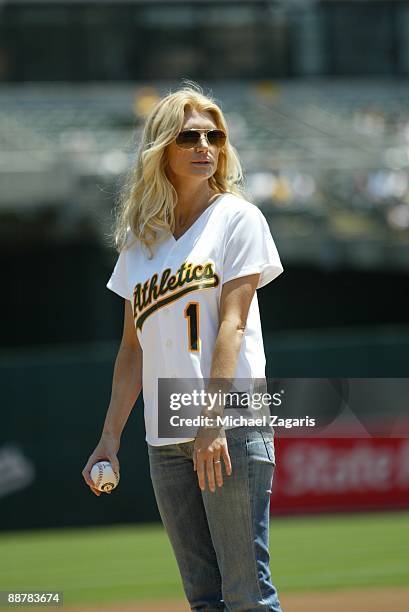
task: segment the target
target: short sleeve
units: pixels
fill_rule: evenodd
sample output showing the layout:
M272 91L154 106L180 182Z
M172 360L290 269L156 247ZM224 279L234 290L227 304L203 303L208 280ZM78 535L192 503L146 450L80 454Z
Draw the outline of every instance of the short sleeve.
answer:
M127 271L126 258L126 249L122 249L119 255L115 266L111 276L106 286L107 288L116 293L127 300L131 300L129 288Z
M283 271L283 267L267 221L261 211L253 204L249 203L246 207L242 207L232 218L228 227L228 233L225 247L223 269L223 283L243 276L260 273L260 277L257 289L261 288L279 276Z

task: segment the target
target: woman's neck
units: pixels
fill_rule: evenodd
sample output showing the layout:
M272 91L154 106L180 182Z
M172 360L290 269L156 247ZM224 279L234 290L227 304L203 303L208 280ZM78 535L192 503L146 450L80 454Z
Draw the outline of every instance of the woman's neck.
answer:
M178 200L174 210L175 222L177 226L182 226L199 215L207 206L211 204L217 192L213 191L207 184L204 187L202 186L191 189L190 190L186 188L182 191L178 190Z

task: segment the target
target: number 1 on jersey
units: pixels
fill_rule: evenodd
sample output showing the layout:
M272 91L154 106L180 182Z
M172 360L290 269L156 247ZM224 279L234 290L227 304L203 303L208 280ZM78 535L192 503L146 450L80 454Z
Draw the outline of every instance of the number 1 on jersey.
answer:
M191 352L198 352L200 349L199 319L199 302L189 302L184 311L184 315L188 320L188 350Z

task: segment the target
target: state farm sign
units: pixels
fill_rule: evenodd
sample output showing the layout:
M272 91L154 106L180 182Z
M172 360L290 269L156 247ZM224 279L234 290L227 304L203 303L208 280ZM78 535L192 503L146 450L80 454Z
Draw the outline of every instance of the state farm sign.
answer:
M271 513L290 513L316 511L396 508L409 507L409 440L396 438L369 439L305 439L275 438L277 466L275 471L271 504Z

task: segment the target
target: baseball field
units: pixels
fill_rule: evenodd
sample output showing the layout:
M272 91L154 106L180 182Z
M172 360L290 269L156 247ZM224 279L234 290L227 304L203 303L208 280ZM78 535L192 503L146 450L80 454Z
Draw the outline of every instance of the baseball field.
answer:
M4 533L0 535L0 590L23 591L62 591L64 598L63 610L82 612L102 609L106 612L144 611L181 612L189 609L184 599L176 564L163 527L156 525L146 525ZM409 611L409 512L383 513L284 518L273 518L271 522L271 569L285 612L338 612L376 611L401 612Z

